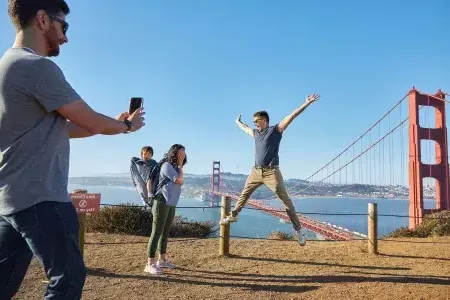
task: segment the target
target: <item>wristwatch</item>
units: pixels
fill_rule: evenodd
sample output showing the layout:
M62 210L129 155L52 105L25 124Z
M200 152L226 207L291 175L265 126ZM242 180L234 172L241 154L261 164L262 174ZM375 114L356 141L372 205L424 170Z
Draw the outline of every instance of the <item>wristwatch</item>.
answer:
M127 133L131 132L132 126L132 125L131 121L130 121L126 119L123 121L127 127L127 130L123 133Z

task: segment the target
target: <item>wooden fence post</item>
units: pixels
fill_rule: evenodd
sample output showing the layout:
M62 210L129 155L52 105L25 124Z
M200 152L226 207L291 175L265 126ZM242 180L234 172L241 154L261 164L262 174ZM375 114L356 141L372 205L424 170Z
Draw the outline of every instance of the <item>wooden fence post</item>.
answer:
M230 226L229 224L227 225L220 225L220 242L219 255L224 256L228 256L229 254L229 248L230 230ZM221 220L223 220L230 213L231 207L231 198L228 196L222 196L221 203Z
M369 203L368 206L368 252L372 254L378 254L378 250L377 229L377 204L375 203Z

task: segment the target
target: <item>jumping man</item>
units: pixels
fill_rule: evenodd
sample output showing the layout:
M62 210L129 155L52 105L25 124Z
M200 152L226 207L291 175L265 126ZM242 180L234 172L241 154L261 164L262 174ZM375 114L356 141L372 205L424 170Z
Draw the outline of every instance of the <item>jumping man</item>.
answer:
M253 192L260 186L264 184L270 188L284 204L287 213L297 234L299 243L303 247L306 243L306 239L303 233L299 218L292 201L289 197L284 184L282 175L279 169L279 158L278 153L282 134L294 119L311 104L321 97L317 94L307 96L305 103L303 104L289 115L283 119L280 123L273 126L269 126L269 114L265 111L259 111L253 114L254 119L255 129L251 129L249 126L241 122L241 115L239 115L235 122L246 133L254 137L255 141L255 165L252 169L234 210L225 218L220 223L224 225L237 221L239 212L240 212Z

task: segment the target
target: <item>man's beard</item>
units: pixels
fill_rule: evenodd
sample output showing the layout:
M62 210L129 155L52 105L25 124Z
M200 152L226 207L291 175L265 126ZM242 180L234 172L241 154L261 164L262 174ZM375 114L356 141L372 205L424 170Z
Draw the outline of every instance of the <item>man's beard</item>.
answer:
M59 47L59 43L56 41L52 41L52 39L47 35L45 36L47 47L47 56L50 57L54 57L59 55L60 51Z

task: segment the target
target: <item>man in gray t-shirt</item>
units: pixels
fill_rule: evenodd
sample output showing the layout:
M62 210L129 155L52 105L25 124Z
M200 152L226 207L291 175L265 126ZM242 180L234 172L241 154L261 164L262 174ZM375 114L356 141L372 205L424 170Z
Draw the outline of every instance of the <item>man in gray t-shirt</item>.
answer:
M118 134L138 130L144 125L142 108L131 115L123 113L115 119L100 114L91 109L71 86L58 66L46 57L57 56L62 45L68 42L67 35L68 23L64 20L70 9L64 0L47 1L43 0L26 1L22 0L8 0L8 12L17 32L14 45L4 53L0 60L0 285L0 299L11 299L19 288L33 255L41 261L50 282L47 288L46 297L50 298L63 296L72 299L80 299L86 275L85 267L78 243L78 224L76 212L70 200L67 189L69 165L69 138L80 138L100 134Z
M293 120L308 106L319 99L319 95L315 94L307 97L305 103L298 108L279 123L273 126L269 126L269 114L265 111L256 112L253 116L256 129L252 129L241 121L241 115L236 120L237 125L245 132L253 137L255 141L255 166L253 167L242 192L233 211L221 221L221 224L227 224L237 221L239 213L245 205L253 192L260 186L264 184L270 188L284 204L287 213L297 234L299 243L302 247L307 243L301 227L300 221L293 204L287 192L284 184L282 175L279 169L279 157L278 155L282 134Z

